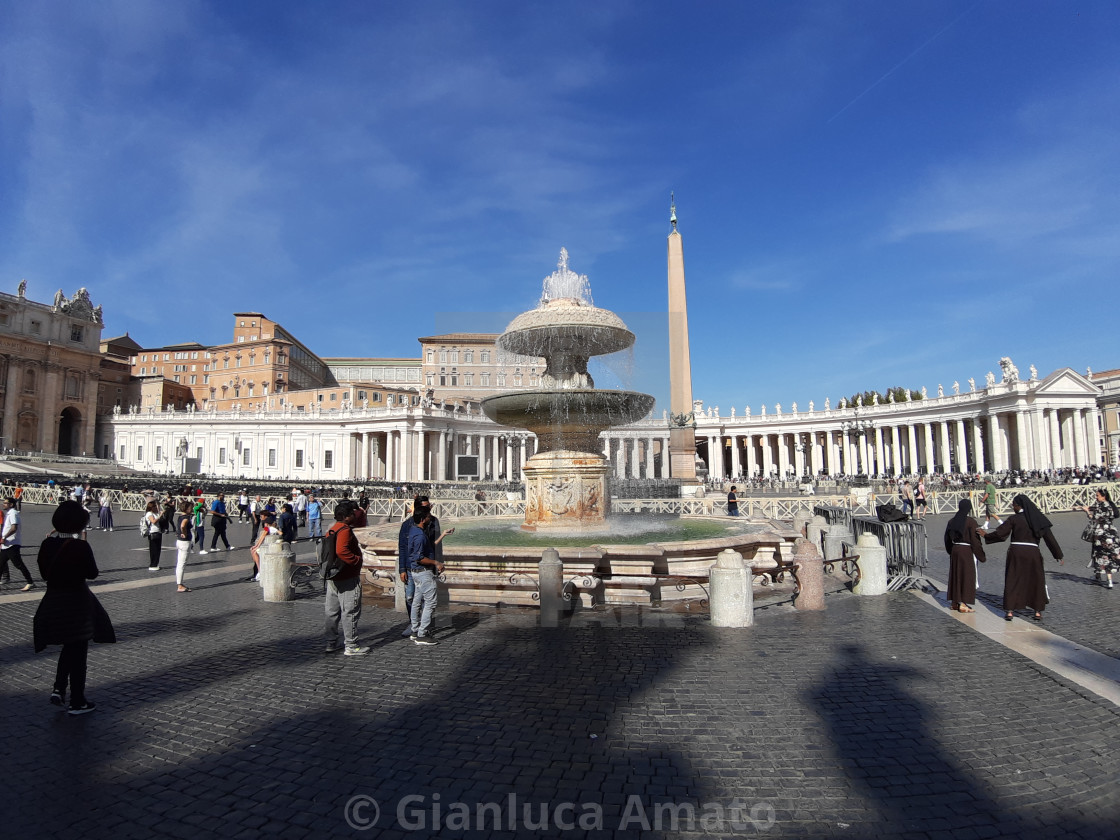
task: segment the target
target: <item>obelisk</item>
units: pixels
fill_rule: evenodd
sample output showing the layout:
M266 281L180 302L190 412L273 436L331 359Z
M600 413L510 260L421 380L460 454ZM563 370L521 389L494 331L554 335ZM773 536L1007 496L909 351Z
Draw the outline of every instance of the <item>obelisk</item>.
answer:
M675 199L671 193L671 232L668 237L668 296L670 375L670 440L669 445L670 475L689 483L696 482L696 452L691 379L691 371L682 238L676 226Z

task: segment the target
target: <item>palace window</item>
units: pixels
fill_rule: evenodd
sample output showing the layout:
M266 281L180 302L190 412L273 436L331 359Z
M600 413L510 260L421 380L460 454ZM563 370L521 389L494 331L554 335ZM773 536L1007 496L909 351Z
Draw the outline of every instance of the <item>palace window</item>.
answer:
M489 350L480 350L481 363L485 364L490 363L490 358L491 354Z
M441 364L446 364L448 360L448 351L445 349L441 349L439 355L439 360Z
M298 448L295 452L295 468L302 468L304 459L304 450Z
M163 460L162 455L162 446L157 445L155 449L155 461L159 462Z
M459 354L457 349L450 350L450 364L458 364L458 358Z
M497 386L501 388L506 386L506 375L503 373L499 373L497 376Z
M70 337L72 342L81 342L83 339L83 328L78 325L72 325Z
M490 373L482 373L480 376L481 382L482 387L489 387L490 383Z
M323 465L324 469L329 470L333 469L333 450L325 450L323 454Z
M467 387L473 387L473 374L468 373L464 375L464 385Z
M143 461L143 446L138 444L137 449L137 461Z
M474 358L473 360L474 355L473 350L464 350L464 362L469 364L474 362Z
M268 467L276 467L276 462L277 450L274 448L270 448L268 451Z
M226 451L227 451L225 447L220 447L218 453L218 464L225 464L226 460Z
M250 449L246 447L242 452L242 462L243 466L250 466Z
M434 352L432 349L428 349L426 353L426 361L430 364L434 363Z

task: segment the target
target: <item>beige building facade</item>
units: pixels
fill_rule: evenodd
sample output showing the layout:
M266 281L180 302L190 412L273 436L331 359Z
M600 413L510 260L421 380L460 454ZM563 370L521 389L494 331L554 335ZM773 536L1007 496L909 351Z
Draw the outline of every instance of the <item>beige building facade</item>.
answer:
M26 282L22 280L15 295L0 293L0 386L4 391L0 407L0 445L4 449L57 453L67 455L94 455L98 389L101 373L100 337L103 326L101 307L94 307L85 288L80 289L68 300L59 289L52 304L37 303L26 298Z

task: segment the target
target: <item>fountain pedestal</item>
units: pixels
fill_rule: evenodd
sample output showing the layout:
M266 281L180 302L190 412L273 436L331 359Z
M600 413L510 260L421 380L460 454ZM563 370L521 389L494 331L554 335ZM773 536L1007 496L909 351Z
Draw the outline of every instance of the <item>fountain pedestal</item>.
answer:
M527 503L523 530L534 531L553 530L593 530L598 527L605 528L610 506L608 479L610 466L603 456L593 453L565 450L554 450L538 453L527 460L523 467Z

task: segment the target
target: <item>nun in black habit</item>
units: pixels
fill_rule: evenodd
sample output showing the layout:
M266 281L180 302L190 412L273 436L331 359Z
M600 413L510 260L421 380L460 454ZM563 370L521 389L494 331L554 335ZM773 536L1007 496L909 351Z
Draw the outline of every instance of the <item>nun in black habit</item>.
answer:
M1014 610L1030 607L1034 609L1034 620L1041 622L1043 610L1048 602L1040 543L1044 541L1053 557L1062 565L1064 556L1051 530L1052 524L1026 495L1020 494L1013 498L1014 514L1006 519L994 531L982 533L987 543L1011 540L1006 559L1004 601L1005 619L1011 622Z
M947 595L953 609L965 613L974 612L977 576L976 571L976 561L985 562L986 558L979 526L975 519L971 517L972 502L964 498L959 504L958 512L947 524L944 536L945 549L950 558L948 588Z

